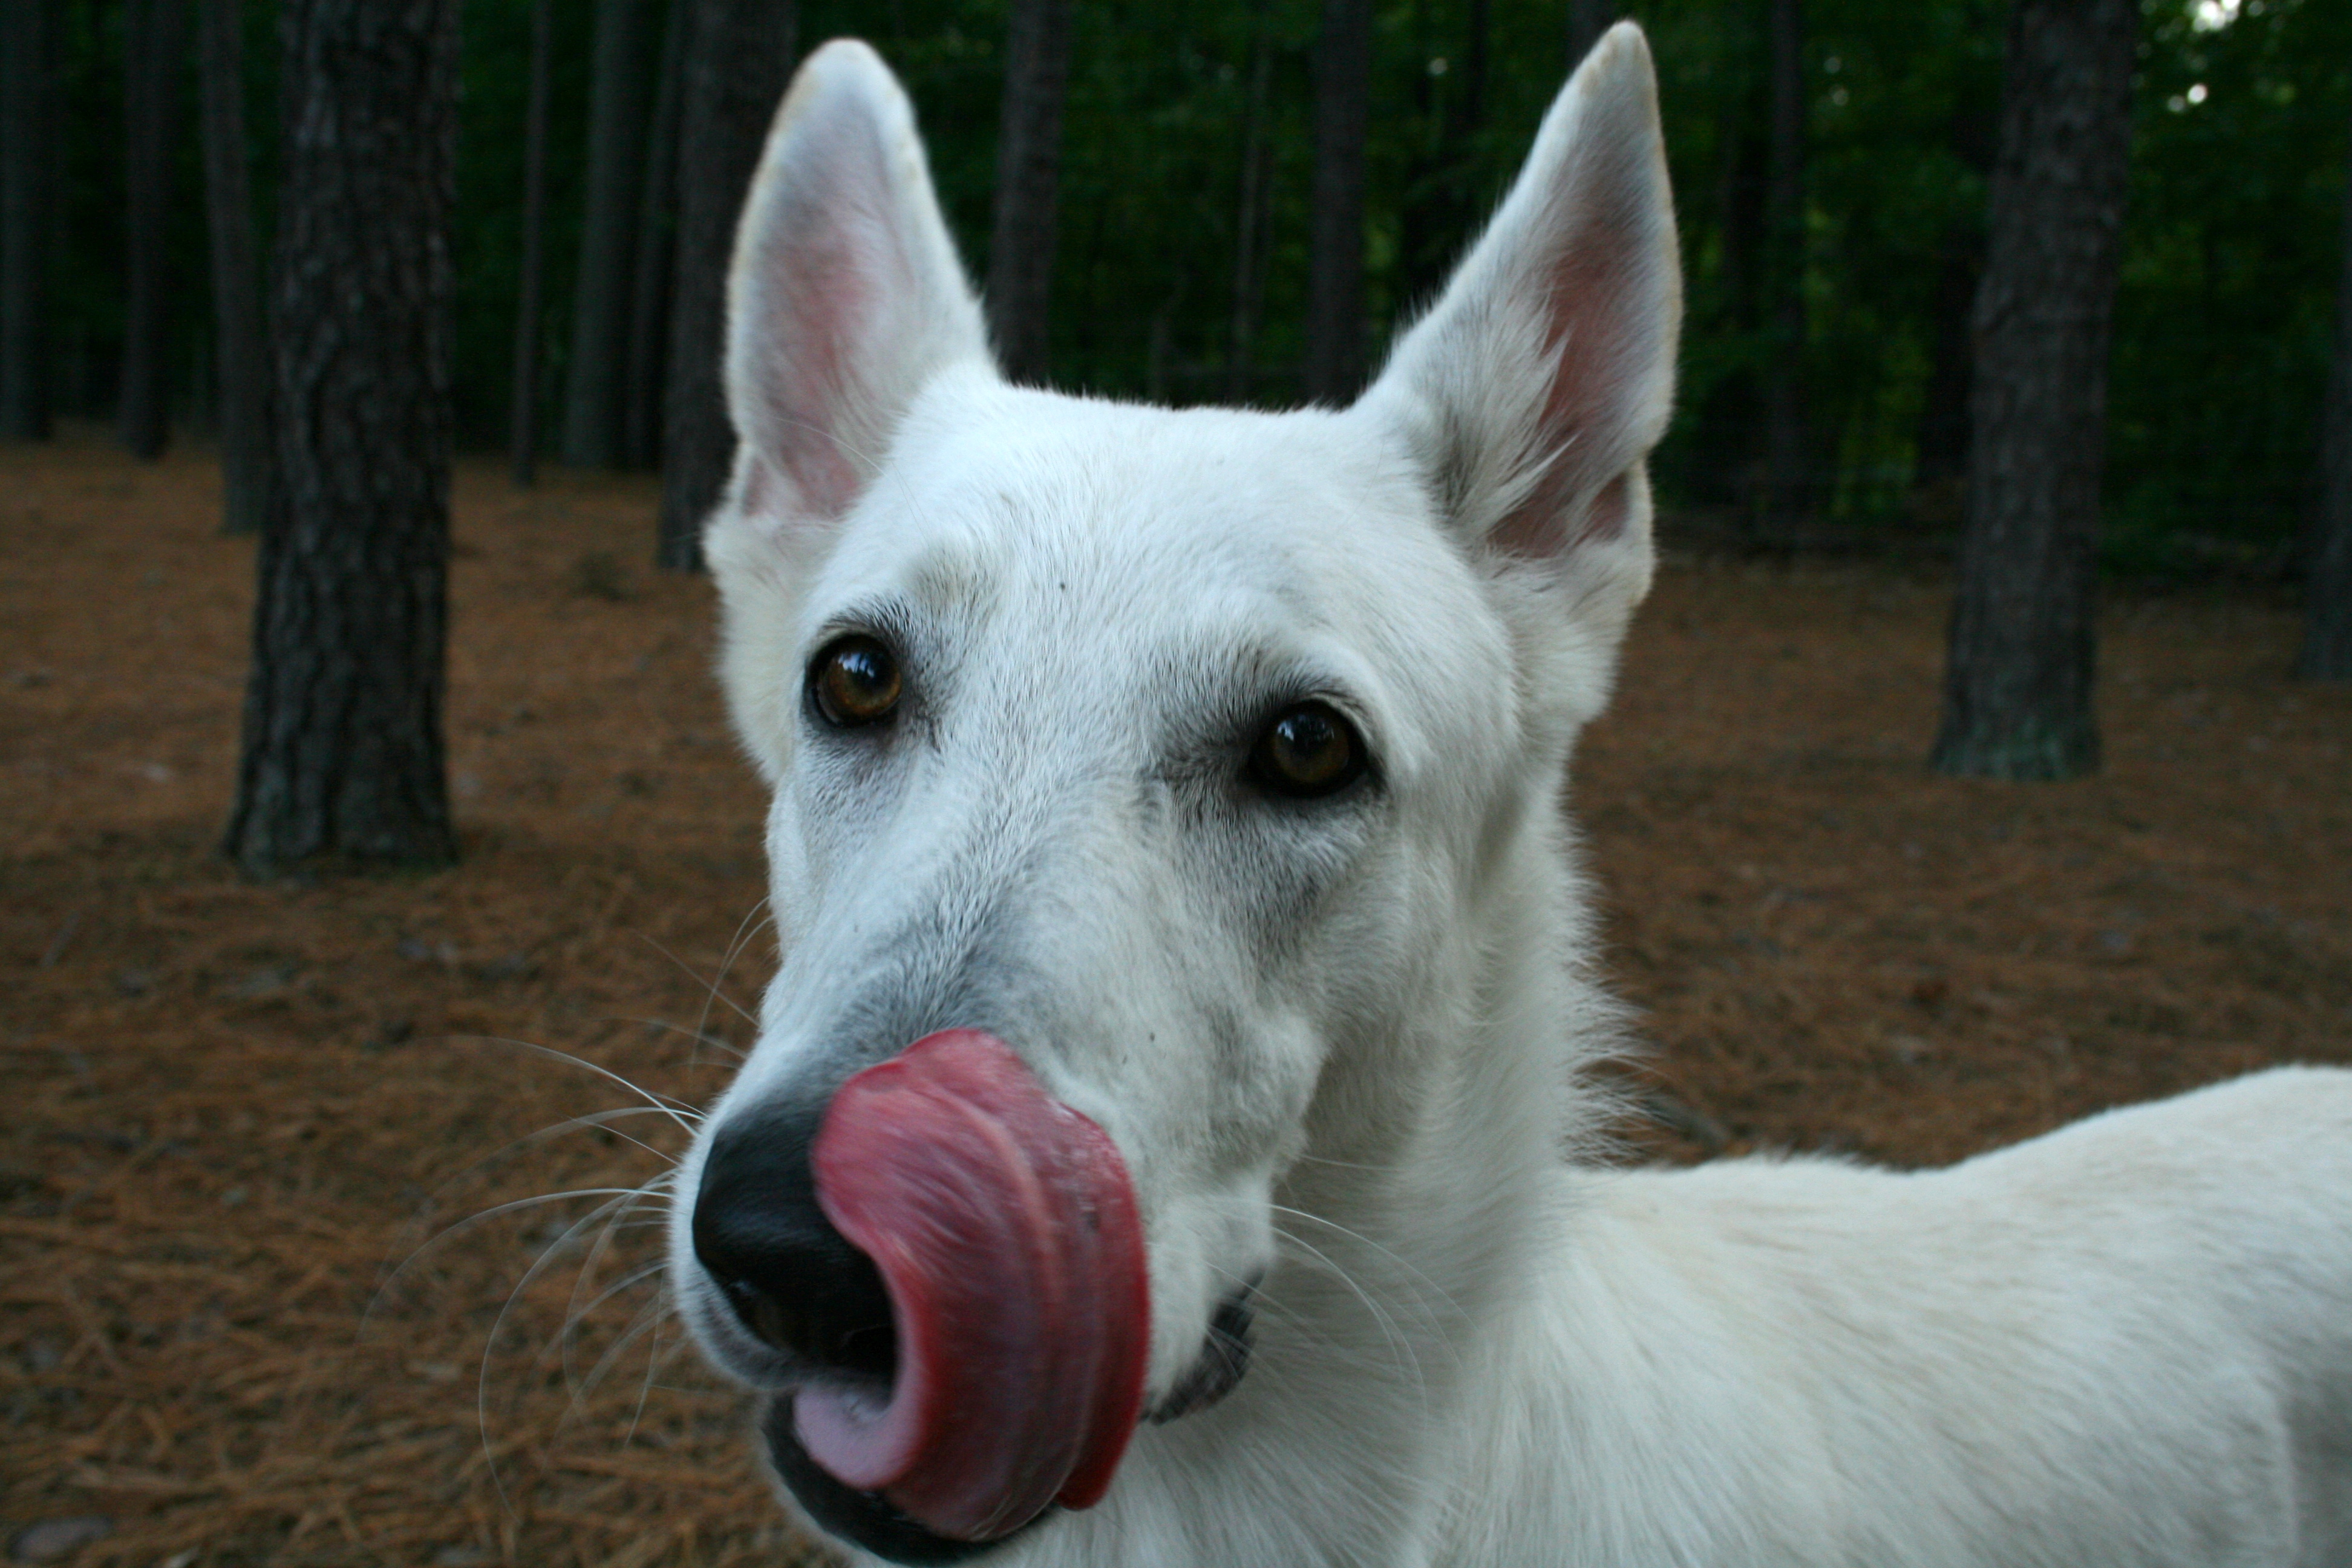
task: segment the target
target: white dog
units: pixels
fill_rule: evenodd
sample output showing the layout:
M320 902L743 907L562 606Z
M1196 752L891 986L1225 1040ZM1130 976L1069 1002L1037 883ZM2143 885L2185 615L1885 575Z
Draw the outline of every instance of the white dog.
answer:
M782 954L755 1048L682 1166L672 1235L676 1298L716 1364L765 1394L764 1441L790 1494L825 1533L884 1560L1087 1564L2331 1565L2352 1563L2352 1072L2286 1069L2084 1124L1940 1173L1898 1175L1822 1160L1739 1160L1685 1172L1606 1170L1590 1157L1599 1100L1579 1071L1611 1045L1613 1012L1588 978L1589 916L1558 802L1574 737L1608 697L1620 641L1653 570L1644 458L1666 425L1680 307L1675 237L1646 44L1630 24L1610 33L1560 95L1491 228L1367 395L1346 411L1160 411L1009 386L995 371L901 90L868 48L835 42L810 58L778 116L737 242L726 376L742 454L707 544L725 604L725 681L741 736L774 790L767 837Z

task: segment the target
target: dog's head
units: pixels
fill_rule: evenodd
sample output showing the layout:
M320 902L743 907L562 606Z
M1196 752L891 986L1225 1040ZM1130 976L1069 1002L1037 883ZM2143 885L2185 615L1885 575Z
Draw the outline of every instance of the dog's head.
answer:
M1644 458L1666 422L1679 305L1675 237L1648 56L1637 30L1607 37L1547 116L1526 171L1449 288L1354 407L1276 414L1148 408L1062 396L1003 382L938 208L908 102L868 48L835 42L809 58L780 111L742 220L730 285L726 384L742 448L706 547L725 603L724 682L742 739L775 792L766 830L781 956L754 1050L684 1163L673 1234L676 1293L697 1336L724 1371L775 1394L767 1425L778 1469L820 1524L887 1557L947 1561L1102 1493L1139 1414L1171 1417L1212 1401L1242 1374L1251 1288L1274 1261L1274 1185L1305 1151L1378 1147L1414 1123L1415 1052L1476 1013L1491 936L1479 918L1534 816L1549 814L1573 733L1605 700L1619 638L1651 571Z

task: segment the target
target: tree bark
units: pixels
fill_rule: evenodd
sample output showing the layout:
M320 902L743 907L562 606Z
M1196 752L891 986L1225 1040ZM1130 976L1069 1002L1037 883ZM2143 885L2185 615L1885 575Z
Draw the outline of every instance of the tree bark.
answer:
M2106 372L2128 169L2131 79L2137 35L2137 0L2019 0L2008 35L1998 153L1990 193L1987 261L1975 308L1971 446L1958 594L1951 626L1942 725L1930 764L1943 773L2019 780L2070 778L2096 768L2100 748L2093 705L2095 644L2095 551L2104 448Z
M131 455L149 461L161 457L169 436L171 174L176 152L179 79L184 68L186 0L130 0L124 10L123 78L126 194L124 329L118 414L119 437Z
M1812 510L1803 362L1807 346L1805 176L1807 100L1803 65L1803 19L1801 0L1769 0L1769 149L1766 209L1769 353L1764 374L1765 471L1759 514L1760 542L1771 548L1789 548L1797 543Z
M1616 18L1619 7L1609 0L1569 0L1567 30L1569 67L1572 70L1580 62Z
M645 128L645 71L641 45L646 17L645 0L597 0L589 121L584 163L585 198L574 284L570 353L566 379L562 453L565 463L586 468L616 468L623 458L624 376L627 355L634 211L638 182L637 158Z
M211 255L224 487L224 530L233 533L258 532L274 496L274 459L268 401L270 374L256 262L245 121L242 53L243 6L235 0L196 0L207 216Z
M2305 632L2297 673L2311 679L2352 680L2352 156L2348 154L2335 350L2323 415L2321 443L2321 493L2307 554Z
M1043 382L1048 364L1050 287L1055 244L1056 201L1061 132L1070 46L1070 12L1067 0L1013 0L1008 27L989 267L985 292L992 335L1001 369L1017 382Z
M1265 132L1273 57L1268 0L1254 0L1252 41L1236 211L1233 290L1227 344L1226 400L1234 404L1249 400L1255 340L1263 307L1269 145Z
M547 141L551 58L551 0L534 0L525 141L525 194L520 283L512 370L509 426L511 479L515 485L527 488L535 483L538 443L541 300L543 278Z
M684 68L677 169L678 197L666 402L662 501L656 559L666 569L700 570L700 526L724 488L736 446L721 388L725 276L736 220L792 63L795 15L790 0L678 0L694 7Z
M238 796L224 848L251 873L271 875L310 861L439 863L454 858L442 740L451 426L448 363L453 281L449 246L458 84L457 0L284 0L280 15L284 154L271 303L282 504L260 537L254 659L247 697Z
M53 0L0 0L5 5L5 37L0 37L0 438L41 440L49 435L50 415L47 331L47 276L52 215L54 87L52 67Z
M1309 283L1306 331L1305 396L1311 401L1340 404L1356 395L1363 378L1365 163L1368 128L1371 9L1370 0L1323 0L1320 25L1314 53L1314 167L1310 203Z

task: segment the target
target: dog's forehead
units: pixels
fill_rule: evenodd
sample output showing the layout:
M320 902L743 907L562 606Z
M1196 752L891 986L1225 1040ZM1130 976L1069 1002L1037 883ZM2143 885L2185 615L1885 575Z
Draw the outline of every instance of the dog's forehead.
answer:
M1339 623L1377 622L1478 596L1474 576L1431 520L1428 499L1406 465L1348 416L1318 411L1275 415L1220 409L1168 410L996 387L918 412L836 552L826 599L899 599L933 614L985 610L1031 629L1057 626L1082 642L1118 640L1141 649L1155 640L1241 636L1245 626L1287 626L1303 637Z

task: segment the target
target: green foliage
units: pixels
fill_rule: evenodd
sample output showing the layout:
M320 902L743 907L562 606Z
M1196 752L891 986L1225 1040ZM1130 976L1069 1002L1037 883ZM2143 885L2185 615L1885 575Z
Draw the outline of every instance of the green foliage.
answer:
M2306 509L2332 317L2352 93L2352 6L2332 0L2144 0L2146 28L2111 397L2109 557L2145 567L2283 559ZM1261 302L1244 394L1268 405L1295 399L1303 343L1315 0L1230 0L1193 5L1091 0L1077 5L1066 126L1051 352L1057 382L1109 395L1218 401L1233 383L1237 244L1254 51L1268 50ZM1805 399L1825 521L1864 535L1948 533L1957 509L1914 484L1942 325L1954 324L1943 269L1979 240L1999 88L2005 0L1809 0ZM1758 284L1766 110L1764 0L1637 0L1658 59L1689 279L1681 413L1657 468L1670 505L1737 507L1759 448L1757 376L1768 347ZM1368 227L1370 343L1426 298L1507 183L1568 65L1564 5L1490 4L1483 91L1472 65L1472 0L1384 0L1376 12ZM467 7L454 370L462 437L476 447L502 442L520 252L530 0L475 0ZM91 415L111 407L121 249L120 6L63 0L61 236L56 280L61 407ZM803 0L801 45L859 32L882 48L913 91L951 221L976 277L986 263L1006 0ZM544 388L560 386L582 188L593 6L556 8ZM186 384L197 385L209 334L192 70L175 231ZM267 205L275 161L273 5L249 0L247 60L257 194ZM662 19L646 31L649 73Z
M2194 2L2148 6L2148 37L2137 94L2134 178L2113 372L2106 519L2109 553L2131 563L2181 571L2277 557L2288 549L2312 501L2320 406L2330 352L2352 101L2352 9L2333 0L2244 0L2236 20L2218 29L2196 25Z

